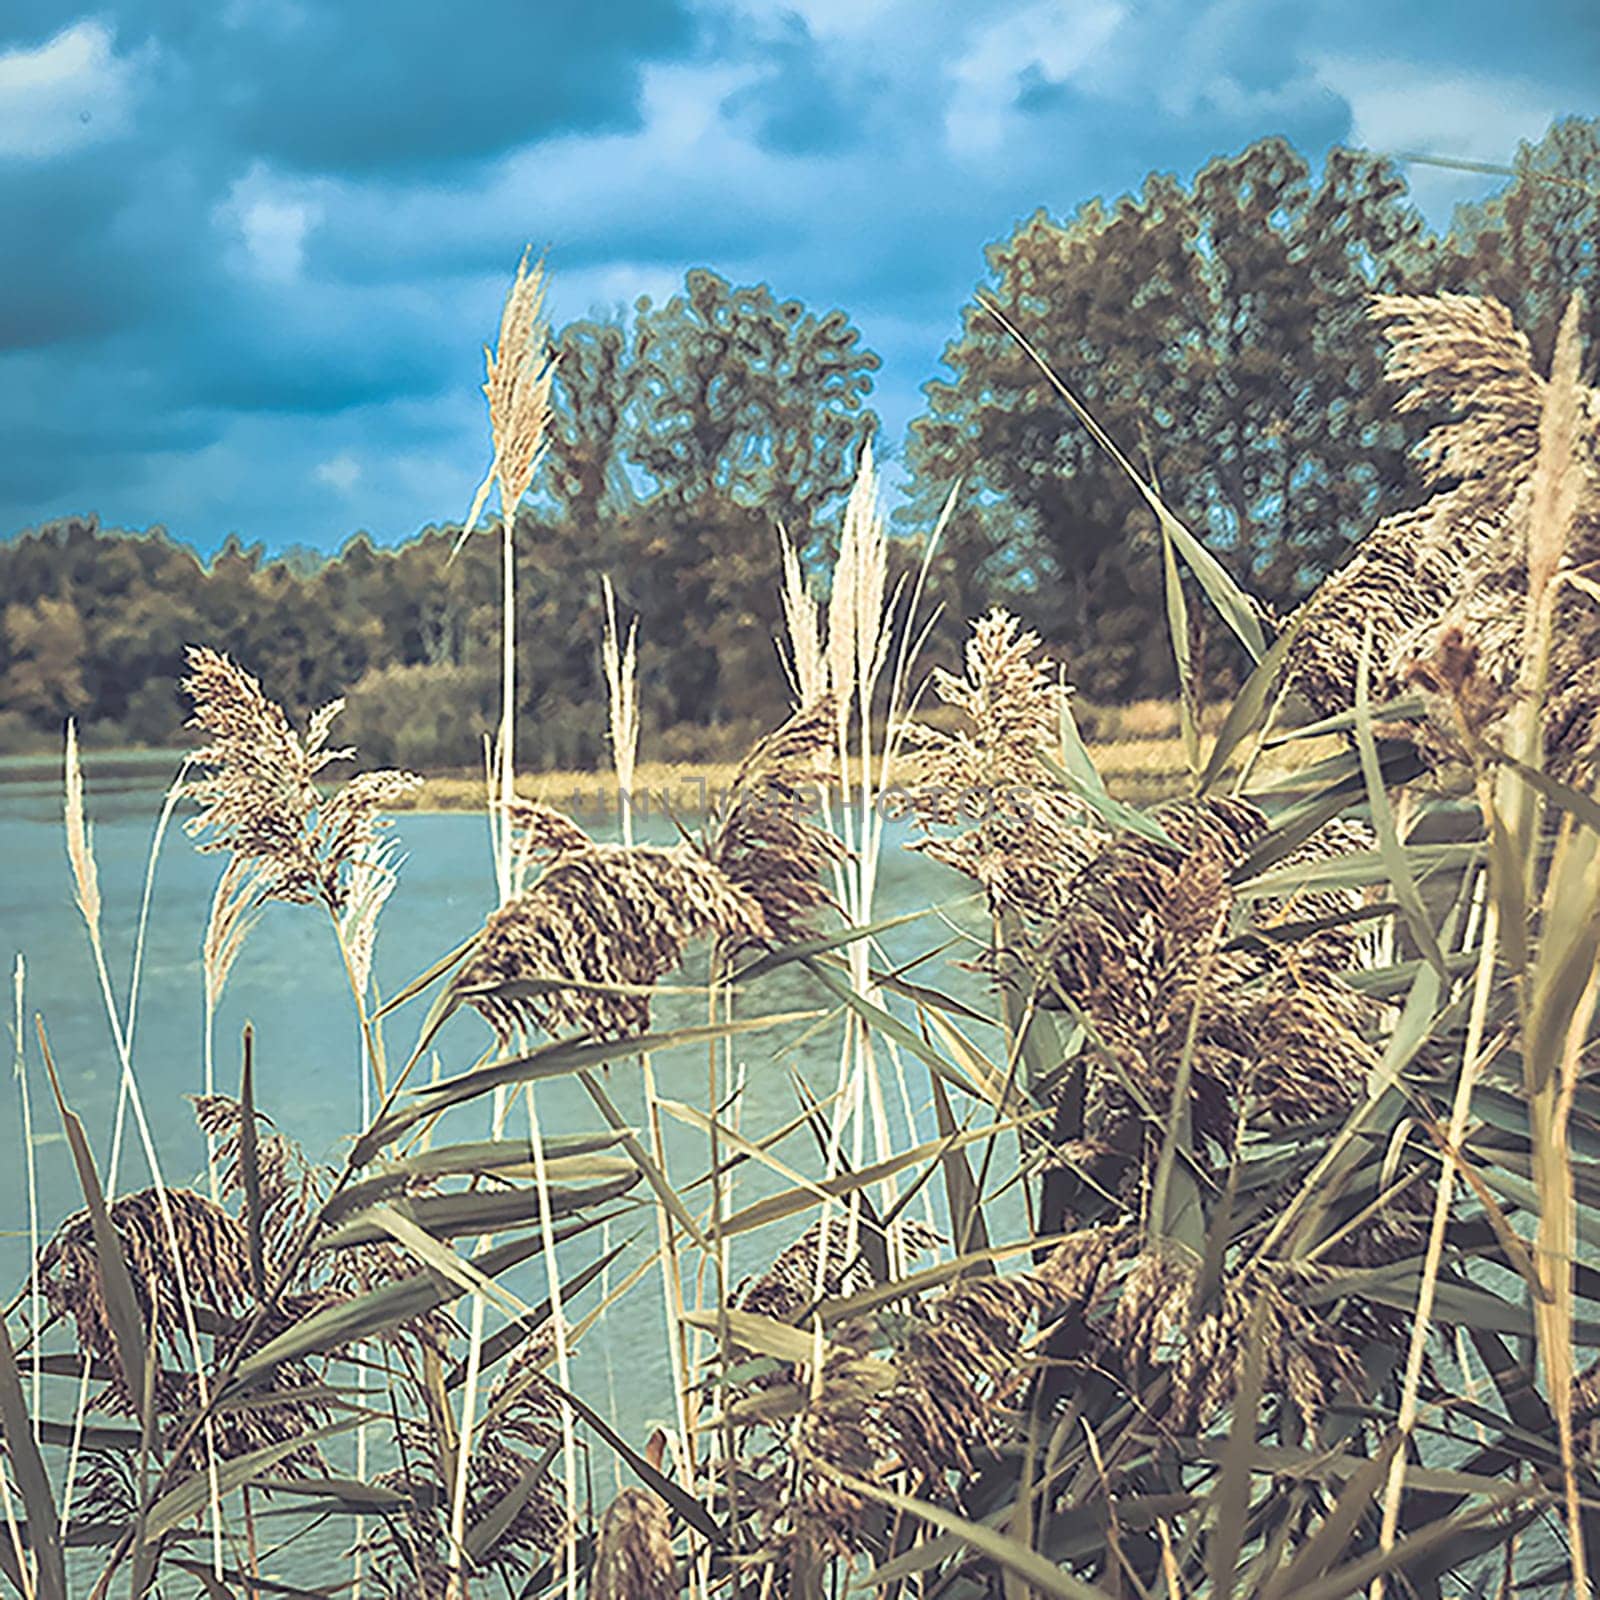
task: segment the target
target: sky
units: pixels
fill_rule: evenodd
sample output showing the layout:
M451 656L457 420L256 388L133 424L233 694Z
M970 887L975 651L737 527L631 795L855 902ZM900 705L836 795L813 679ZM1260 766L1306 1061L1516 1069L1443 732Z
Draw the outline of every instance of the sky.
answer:
M106 526L165 528L206 553L233 532L249 543L334 549L359 528L388 543L465 514L488 459L481 356L523 245L548 252L554 320L622 311L643 293L661 301L699 264L819 308L844 307L884 362L873 397L891 457L983 270L983 247L1040 207L1065 218L1088 198L1134 190L1153 169L1189 176L1210 157L1280 133L1316 159L1333 143L1502 164L1562 114L1600 114L1600 8L1591 0L1524 0L1510 29L1503 0L692 0L475 0L133 0L86 12L57 0L6 0L0 11L0 537L64 514L97 513ZM1437 226L1496 180L1419 165L1409 170L1417 203Z

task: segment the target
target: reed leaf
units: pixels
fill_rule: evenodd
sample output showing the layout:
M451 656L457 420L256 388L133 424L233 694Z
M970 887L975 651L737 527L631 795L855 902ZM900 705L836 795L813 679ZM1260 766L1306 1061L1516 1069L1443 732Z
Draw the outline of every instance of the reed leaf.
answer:
M4 1317L0 1315L0 1441L13 1472L27 1517L28 1541L37 1564L37 1592L41 1600L66 1600L67 1591L61 1531L56 1502L35 1436L23 1389L16 1354Z

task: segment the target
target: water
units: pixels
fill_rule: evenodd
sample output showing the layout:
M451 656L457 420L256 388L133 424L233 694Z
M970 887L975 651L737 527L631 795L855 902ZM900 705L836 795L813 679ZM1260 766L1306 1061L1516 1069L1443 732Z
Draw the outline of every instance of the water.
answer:
M58 782L27 779L0 784L0 948L8 978L14 952L26 959L25 1041L43 1234L83 1204L42 1063L32 1017L41 1016L68 1103L84 1120L105 1175L117 1094L117 1058L65 853ZM316 1161L341 1165L361 1109L358 1036L343 969L325 913L316 907L269 906L230 976L216 1024L216 1087L237 1092L242 1028L254 1025L258 1105ZM183 833L179 813L158 861L133 1036L134 1066L168 1184L203 1184L204 1148L185 1096L201 1091L203 1020L200 942L223 857L198 853ZM391 993L478 928L494 897L486 823L470 815L406 815L395 828L407 858L380 926L374 968L381 993ZM653 1271L586 1336L574 1358L574 1386L638 1448L672 1413L659 1277ZM90 761L88 805L104 903L103 927L112 985L125 1008L141 894L162 790L146 771L117 776ZM826 1026L787 1024L740 1039L736 1055L746 1077L739 1119L745 1135L759 1138L797 1115L795 1072L820 1096L832 1092L841 1032L836 1019ZM8 1299L25 1283L29 1245L20 1084L7 1075L0 1138L0 1284ZM967 896L967 882L903 848L904 830L894 831L884 850L877 915L888 916ZM790 966L739 998L740 1015L829 1008L828 997L799 968ZM539 1086L539 1112L545 1133L597 1130L601 1116L575 1081L557 1080ZM658 1093L702 1108L708 1100L704 1047L668 1054L657 1061ZM470 1067L491 1040L477 1014L464 1012L448 1023L436 1042L437 1070L447 1076ZM706 1169L705 1135L668 1117L668 1164L677 1182L690 1182ZM769 1226L736 1242L735 1274L757 1270L805 1225L804 1217ZM641 1202L632 1215L610 1226L613 1243L639 1233L639 1242L607 1278L614 1286L654 1243L654 1218ZM938 921L923 919L884 938L890 960L903 961L950 938ZM975 979L952 966L955 951L916 968L916 979L984 1003ZM293 1572L343 1546L349 1527L332 1524L301 1542L280 1570ZM627 1060L609 1069L609 1093L637 1127L642 1125L637 1065ZM452 1115L435 1136L438 1143L485 1137L490 1107L485 1099ZM410 1054L426 999L386 1019L388 1054L398 1062ZM679 994L656 1001L656 1027L704 1021L705 997ZM748 1162L736 1178L735 1207L788 1184L769 1170ZM798 1172L815 1173L821 1163L813 1136L802 1128L776 1154ZM117 1186L123 1194L148 1182L146 1164L130 1125ZM923 1071L908 1061L912 1110L922 1139L935 1132ZM529 1304L545 1298L543 1267L534 1262L503 1281ZM598 1231L561 1249L562 1276L574 1275L600 1248ZM71 1417L73 1386L52 1383L46 1390L46 1414ZM883 1062L897 1144L906 1134L895 1079ZM597 1304L598 1284L568 1310L576 1320ZM610 1478L609 1451L595 1450L596 1483ZM669 839L671 826L658 819L642 825L646 836ZM519 1105L507 1129L520 1136L528 1125ZM693 970L666 981L704 981Z

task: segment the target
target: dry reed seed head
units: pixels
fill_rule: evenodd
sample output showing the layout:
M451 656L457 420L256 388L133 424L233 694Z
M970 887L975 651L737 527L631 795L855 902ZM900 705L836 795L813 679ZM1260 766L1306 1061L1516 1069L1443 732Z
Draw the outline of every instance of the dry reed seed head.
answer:
M798 553L786 537L781 540L782 580L780 592L784 622L784 636L779 641L779 652L792 687L796 709L803 710L817 703L830 692L828 660L823 638L821 606L807 579Z
M1260 1314L1264 1364L1264 1394L1283 1394L1308 1430L1314 1430L1338 1394L1358 1395L1363 1388L1361 1363L1345 1325L1298 1301L1295 1291L1321 1277L1315 1270L1272 1266L1223 1281L1215 1305L1193 1325L1173 1368L1170 1421L1180 1429L1204 1428L1233 1402L1243 1377L1253 1319Z
M1437 636L1432 655L1407 662L1401 670L1402 682L1447 705L1454 715L1441 714L1441 709L1430 708L1429 722L1436 729L1450 730L1443 737L1452 739L1454 721L1468 736L1477 736L1506 712L1510 697L1480 669L1481 648L1458 622L1447 622ZM1469 754L1452 740L1461 759Z
M1418 507L1398 513L1377 523L1343 567L1322 582L1297 613L1299 623L1286 660L1286 681L1323 715L1334 715L1351 708L1364 631L1370 623L1373 631L1373 659L1381 665L1426 654L1405 642L1422 637L1442 616L1458 613L1463 571L1473 571L1495 539L1495 524L1470 509L1465 493L1453 489Z
M1482 481L1491 497L1504 494L1508 481L1527 468L1536 447L1544 384L1535 371L1527 339L1514 325L1508 308L1494 299L1446 293L1439 296L1376 296L1373 305L1373 318L1382 325L1390 346L1384 372L1389 382L1402 390L1396 411L1444 411L1449 418L1431 430L1420 449L1428 480Z
M561 1438L559 1421L562 1398L546 1374L557 1355L556 1327L548 1321L527 1336L508 1360L488 1392L482 1426L496 1437L537 1451ZM563 1331L570 1341L572 1333L563 1322Z
M924 761L933 776L953 787L1029 780L1043 775L1038 752L1057 745L1066 691L1053 664L1035 658L1042 645L1038 634L1023 629L1018 618L998 607L973 623L964 651L964 677L936 667L931 679L939 700L965 717L972 731L966 738L940 737L934 728L921 734Z
M257 1109L256 1174L262 1212L263 1243L270 1256L286 1250L309 1223L330 1189L329 1171L310 1162L299 1145L275 1129L266 1114ZM240 1136L242 1103L229 1095L216 1094L190 1096L200 1131L217 1142L216 1156L219 1172L219 1192L225 1200L243 1203L246 1193Z
M1574 290L1561 321L1539 420L1538 448L1530 483L1527 517L1527 588L1535 604L1542 599L1567 551L1585 465L1580 456L1578 439L1586 408L1580 380L1582 295Z
M878 479L870 441L862 445L858 471L844 511L839 550L834 569L827 616L827 657L829 686L835 698L835 719L847 718L853 697L873 685L887 653L889 631L884 623L888 553L884 522L878 508Z
M1151 1251L1138 1255L1124 1273L1114 1309L1105 1325L1105 1344L1120 1355L1127 1368L1134 1373L1147 1372L1174 1360L1181 1346L1181 1336L1188 1321L1197 1272L1197 1262L1174 1251Z
M65 1220L39 1252L38 1269L45 1299L54 1313L72 1318L80 1348L109 1366L112 1374L106 1402L119 1411L138 1413L138 1396L129 1393L119 1369L101 1262L88 1213L82 1210ZM181 1295L157 1192L148 1188L115 1201L109 1212L130 1276L144 1326L154 1347L178 1354L188 1352ZM189 1280L204 1285L208 1303L229 1316L244 1312L251 1303L248 1243L242 1224L219 1206L191 1190L173 1189L165 1193Z
M475 951L456 977L458 991L482 1014L505 1044L521 1029L538 1028L552 1034L570 1031L601 1037L626 1037L649 1028L649 995L563 987L563 982L644 990L680 964L690 944L703 937L742 943L763 942L771 936L759 904L686 844L669 849L592 845L559 857L532 888L490 915Z
M1074 1245L1071 1261L1050 1275L1058 1283L1065 1270L1078 1272L1080 1259L1094 1262L1093 1300L1087 1301L1084 1316L1115 1295L1110 1313L1091 1323L1102 1364L1125 1371L1131 1384L1142 1387L1159 1368L1171 1374L1164 1421L1180 1431L1204 1430L1230 1406L1242 1380L1253 1318L1262 1316L1264 1394L1284 1394L1307 1428L1314 1429L1337 1393L1360 1393L1362 1367L1351 1339L1367 1322L1361 1313L1335 1321L1299 1300L1297 1292L1327 1276L1322 1270L1268 1263L1242 1274L1225 1275L1209 1305L1197 1306L1198 1261L1172 1250L1144 1251L1133 1257L1115 1288L1103 1267L1115 1257L1115 1247L1102 1259L1094 1245Z
M811 915L833 902L821 879L824 867L841 856L843 846L815 817L818 795L837 775L837 746L834 702L827 695L802 708L753 747L738 767L727 800L705 830L703 853L735 889L758 905L767 933L753 942L787 942L806 933Z
M109 1382L93 1403L100 1409L137 1416L142 1408L140 1397L129 1392L118 1364L101 1263L86 1213L68 1219L39 1255L41 1280L52 1311L73 1318L79 1348L109 1372ZM165 1191L188 1278L222 1320L216 1331L215 1355L219 1364L234 1351L254 1299L250 1286L249 1246L244 1226L229 1213L191 1190ZM181 1361L188 1354L187 1325L158 1193L147 1189L118 1201L110 1211L144 1326L156 1354L164 1350ZM317 1376L305 1362L282 1365L249 1406L223 1409L214 1420L211 1437L219 1456L230 1458L301 1437L333 1414L310 1390ZM169 1431L176 1435L200 1403L199 1379L192 1371L165 1368L158 1372L155 1393L158 1413L173 1420ZM254 1339L254 1349L343 1296L326 1290L285 1296ZM327 1468L314 1443L283 1458L273 1470L279 1475L326 1474ZM205 1440L196 1437L184 1461L189 1471L205 1468ZM269 1249L276 1253L284 1241L272 1242L269 1228Z
M896 1447L890 1422L890 1396L897 1379L894 1364L866 1353L876 1337L871 1324L859 1320L830 1329L830 1353L797 1414L768 1451L752 1450L734 1468L740 1501L752 1508L763 1536L761 1545L746 1558L761 1562L780 1561L788 1568L802 1552L850 1558L858 1549L864 1501L833 1474L840 1472L859 1477L879 1477Z
M96 1449L87 1444L83 1447L78 1473L74 1481L72 1503L74 1514L85 1522L119 1524L129 1521L137 1515L140 1498L136 1463L130 1452L114 1449Z
M74 719L68 719L65 746L64 816L67 850L74 881L76 902L92 936L99 938L102 904L91 832L86 821L83 780Z
M1140 1243L1137 1231L1129 1227L1111 1224L1080 1229L1064 1237L1037 1268L1034 1276L1048 1290L1056 1314L1079 1319L1099 1304L1107 1290L1110 1271L1122 1260L1138 1253Z
M666 1504L652 1491L636 1487L623 1487L601 1517L596 1539L594 1565L588 1591L593 1600L668 1600L676 1591L676 1562L672 1546L672 1521Z
M1009 613L996 609L974 623L965 650L964 677L936 669L932 679L937 696L966 723L959 731L915 723L906 737L916 783L908 803L923 828L954 827L960 832L915 842L913 847L973 878L985 887L992 909L1045 923L1059 916L1065 884L1105 841L1105 829L1091 809L1058 786L1041 761L1041 752L1058 748L1066 689L1053 665L1035 658L1041 642Z
M606 618L602 641L602 661L608 687L609 733L618 785L626 794L633 790L640 726L637 687L637 615L630 624L625 646L620 643L613 589L609 577L602 579Z
M271 877L261 873L257 863L237 856L230 859L216 886L202 944L202 967L207 1005L213 1009L217 1006L231 971L249 935L259 919L257 910L270 893Z
M789 1323L820 1299L852 1294L871 1285L872 1277L862 1250L849 1245L850 1230L844 1218L831 1217L826 1228L820 1218L777 1255L765 1271L740 1285L734 1296L735 1307ZM932 1252L941 1241L939 1234L914 1218L902 1217L893 1224L896 1239L907 1260ZM863 1219L862 1227L873 1226Z
M490 916L473 955L457 976L457 988L506 1042L521 1028L625 1038L649 1027L649 995L564 987L569 983L645 990L679 965L692 942L710 938L722 952L792 938L816 908L830 903L819 874L839 845L805 813L805 790L832 776L831 706L826 700L796 715L755 747L737 772L731 796L698 848L685 842L670 849L594 844L557 812L531 807L520 814L522 837L555 856L539 880Z
M537 869L541 871L556 857L586 848L594 842L582 829L562 812L543 803L514 797L500 803L509 831L512 866L511 881L513 896L519 896L526 891L530 875Z
M487 375L485 385L495 455L492 472L500 487L503 511L509 519L530 486L543 446L551 414L550 405L555 363L543 310L545 284L542 262L531 265L525 253L504 304L496 350L485 353Z
M849 1228L843 1218L833 1217L826 1228L819 1219L779 1253L764 1272L740 1285L733 1298L736 1308L788 1323L817 1301L820 1269L820 1297L840 1296L866 1287L871 1278L858 1252L849 1248Z
M182 789L201 811L184 825L202 851L226 850L254 869L263 887L261 897L303 903L320 900L338 913L349 897L351 869L363 853L373 848L386 821L379 813L422 782L415 774L384 770L360 774L325 799L317 786L315 776L330 762L349 758L353 751L328 747L328 732L343 702L335 701L313 715L303 742L283 710L264 695L258 680L217 651L191 646L185 689L195 704L190 724L208 738L193 760L207 771Z
M1014 1426L1007 1391L1024 1373L1018 1362L1028 1325L1055 1301L1054 1290L1040 1277L1025 1272L1004 1277L987 1277L959 1285L921 1307L902 1339L897 1357L900 1380L887 1399L885 1421L888 1437L903 1458L941 1498L946 1498L949 1469L973 1472L980 1457L995 1452Z
M1172 803L1156 811L1175 847L1124 837L1112 841L1063 886L1052 924L1037 942L1024 931L1005 954L1046 979L1045 1002L1066 1001L1092 1024L1101 1050L1086 1059L1085 1137L1095 1148L1122 1146L1146 1104L1161 1121L1188 1051L1192 1122L1200 1140L1224 1152L1236 1141L1242 1119L1269 1128L1287 1128L1355 1104L1374 1059L1364 1031L1375 1019L1374 1007L1348 986L1342 974L1366 960L1365 934L1358 928L1267 936L1287 922L1356 908L1362 896L1340 891L1238 908L1227 879L1266 826L1260 811L1242 801ZM1371 847L1367 830L1339 823L1320 832L1296 854L1304 863ZM1142 1140L1147 1163L1160 1147L1155 1133ZM1142 1169L1134 1164L1123 1172L1123 1184L1138 1184Z
M1287 681L1326 715L1350 708L1364 635L1372 627L1375 704L1405 695L1417 663L1433 663L1445 635L1459 629L1478 654L1473 700L1462 709L1484 729L1494 725L1522 679L1528 601L1558 574L1563 546L1573 564L1600 556L1600 499L1595 478L1600 396L1577 381L1575 325L1559 346L1549 383L1534 371L1529 348L1502 305L1465 296L1378 298L1375 311L1391 330L1390 378L1406 388L1396 409L1432 408L1448 415L1423 441L1424 479L1435 489L1431 500L1381 521L1349 561L1305 602L1287 664ZM1600 616L1584 613L1564 595L1556 626L1550 683L1575 686L1545 716L1545 748L1552 771L1579 776L1593 760L1600 712L1600 682L1573 682L1600 651ZM1408 731L1426 760L1437 765L1463 757L1454 707L1446 703Z
M398 1431L404 1440L403 1465L374 1475L373 1484L403 1496L408 1503L402 1512L387 1516L359 1548L370 1557L377 1591L404 1600L425 1596L457 1600L462 1593L459 1575L450 1565L449 1517L454 1486L444 1482L428 1431L403 1417ZM531 1491L525 1492L525 1475L532 1463L520 1454L483 1441L481 1435L467 1466L467 1526L481 1522L509 1499L523 1495L517 1511L495 1539L475 1555L479 1567L510 1577L524 1571L529 1555L559 1550L569 1526L558 1479L548 1473Z
M368 992L379 917L396 884L403 859L393 841L368 838L356 846L349 856L345 903L339 918L341 939L350 968L351 980L357 993L365 996Z

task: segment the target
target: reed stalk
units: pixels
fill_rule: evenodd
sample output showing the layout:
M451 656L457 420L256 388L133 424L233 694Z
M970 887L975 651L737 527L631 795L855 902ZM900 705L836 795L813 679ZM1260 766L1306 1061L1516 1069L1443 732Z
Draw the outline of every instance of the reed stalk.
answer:
M118 1120L107 1187L108 1200L114 1200L122 1104L131 1107L171 1254L183 1322L190 1347L201 1407L209 1407L208 1384L192 1292L153 1136L142 1103L132 1065L132 1031L136 1016L135 996L130 995L126 1028L121 1020L111 984L101 929L102 905L96 859L84 804L84 788L74 722L68 721L65 758L65 829L77 903L86 927L106 1013L120 1067ZM223 1566L220 1482L214 1429L208 1420L205 1441L210 1489L213 1571L220 1578ZM170 791L152 851L152 867L147 876L147 895L164 826L178 795ZM142 912L134 972L141 968L144 926ZM49 1054L39 1020L41 1047Z

